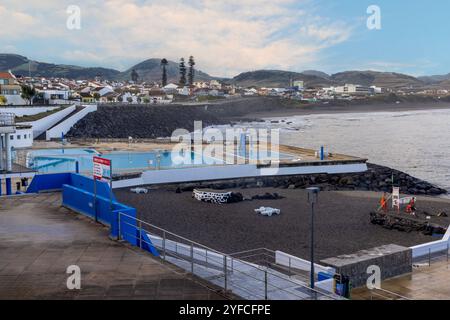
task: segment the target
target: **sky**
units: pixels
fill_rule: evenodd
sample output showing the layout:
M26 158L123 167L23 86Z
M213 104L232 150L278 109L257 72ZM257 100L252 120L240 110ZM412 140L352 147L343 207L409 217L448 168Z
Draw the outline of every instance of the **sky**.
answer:
M123 71L148 58L166 58L177 62L182 57L195 56L197 68L214 76L231 77L243 72L261 69L279 69L299 72L312 69L332 73L350 70L367 70L401 72L416 76L450 73L450 1L446 0L266 0L107 0L103 1L95 0L0 0L0 53L14 53L24 55L31 59L45 62L114 68ZM374 5L380 9L380 29L368 29L367 20L373 18L373 11L368 12L368 7Z

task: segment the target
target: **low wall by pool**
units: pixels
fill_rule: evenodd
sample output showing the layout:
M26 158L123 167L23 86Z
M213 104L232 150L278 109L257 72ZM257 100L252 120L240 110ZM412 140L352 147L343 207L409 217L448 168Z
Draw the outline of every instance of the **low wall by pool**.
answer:
M287 167L261 168L254 164L238 165L210 166L165 170L152 170L143 172L140 177L136 178L116 181L113 182L113 188L120 188L144 185L191 182L198 181L207 181L220 180L266 176L318 174L323 173L330 174L347 173L364 172L368 169L366 163L333 164L328 164L318 165L318 163Z

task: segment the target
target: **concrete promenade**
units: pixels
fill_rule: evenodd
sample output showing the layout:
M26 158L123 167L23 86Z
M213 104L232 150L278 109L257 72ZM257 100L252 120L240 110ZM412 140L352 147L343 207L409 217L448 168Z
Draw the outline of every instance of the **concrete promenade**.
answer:
M191 277L177 267L166 264L144 252L108 238L109 229L60 206L62 196L58 193L0 198L0 299L155 299L225 299L215 291L218 289L207 285L199 279ZM68 290L66 284L69 275L65 272L69 265L78 265L81 269L81 290Z

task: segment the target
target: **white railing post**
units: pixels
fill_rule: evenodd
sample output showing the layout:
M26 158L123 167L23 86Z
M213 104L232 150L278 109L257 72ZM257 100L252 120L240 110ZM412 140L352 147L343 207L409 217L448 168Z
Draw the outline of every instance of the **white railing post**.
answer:
M194 249L193 242L191 242L190 254L191 256L191 273L194 274Z
M227 257L228 256L224 255L224 289L226 294L228 290L228 284L227 277L228 279L227 270Z
M163 259L165 262L166 258L166 233L167 232L163 231Z
M291 279L291 257L289 257L289 276Z

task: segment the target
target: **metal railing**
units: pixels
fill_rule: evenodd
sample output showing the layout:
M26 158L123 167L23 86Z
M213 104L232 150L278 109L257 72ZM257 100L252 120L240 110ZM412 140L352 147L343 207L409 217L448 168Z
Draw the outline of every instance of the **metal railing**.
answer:
M375 288L370 290L370 300L412 300L412 299L399 294L382 288Z
M294 280L282 273L268 267L236 258L203 245L146 222L122 213L118 213L119 238L136 244L139 248L148 250L152 247L158 250L161 258L165 261L173 264L223 289L225 293L231 293L242 298L252 300L266 300L270 299L277 300L334 300L343 298L318 288L312 289L300 281Z
M287 256L286 258L288 261L287 266L282 264L278 263L276 257L276 252L267 248L260 248L256 249L248 250L230 254L231 257L244 260L248 262L254 263L268 268L273 269L290 277L294 277L305 282L305 283L309 283L310 279L310 272L302 270L295 268L291 256Z
M14 113L0 112L0 127L9 126L15 126L15 115Z
M433 252L431 248L429 249L428 250L428 254L413 259L413 266L416 267L422 267L426 266L430 267L434 263L445 263L447 264L447 268L449 267L450 257L450 243L447 243L446 248L446 249L441 250Z

